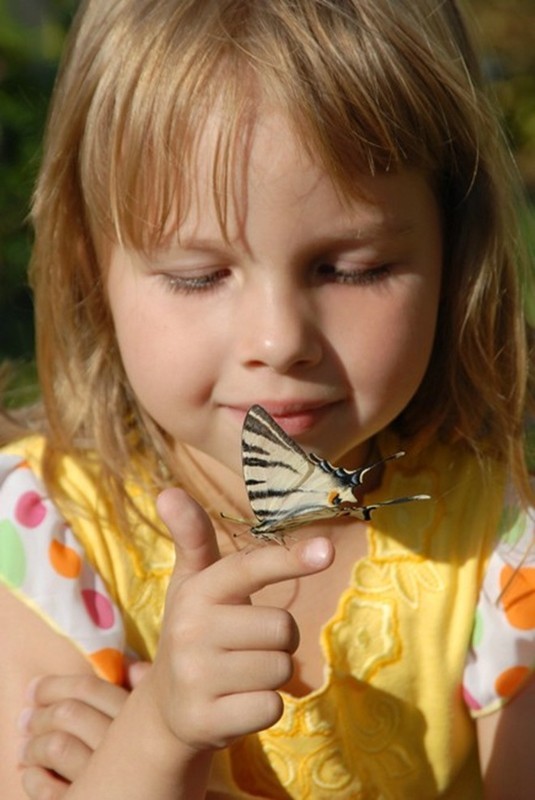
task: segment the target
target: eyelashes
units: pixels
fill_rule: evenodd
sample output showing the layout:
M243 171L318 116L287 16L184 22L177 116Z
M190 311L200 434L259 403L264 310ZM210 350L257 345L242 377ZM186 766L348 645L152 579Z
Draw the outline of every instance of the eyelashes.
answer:
M188 276L187 275L181 276L174 274L162 274L159 276L163 282L166 289L172 293L176 293L186 295L199 294L211 292L221 287L226 279L230 274L230 270L224 269L203 274Z
M365 287L380 283L388 279L392 274L393 266L389 264L381 264L367 268L351 268L341 269L332 263L325 261L313 267L311 284L318 287L324 284L337 284L343 286ZM216 291L222 288L232 273L231 269L225 268L195 275L180 275L173 273L162 273L158 276L166 289L172 293L185 295L206 294Z
M364 268L357 268L341 269L334 264L327 262L322 262L317 268L318 281L325 283L334 283L343 285L358 286L367 286L379 283L391 276L393 268L391 264L380 264L372 267Z

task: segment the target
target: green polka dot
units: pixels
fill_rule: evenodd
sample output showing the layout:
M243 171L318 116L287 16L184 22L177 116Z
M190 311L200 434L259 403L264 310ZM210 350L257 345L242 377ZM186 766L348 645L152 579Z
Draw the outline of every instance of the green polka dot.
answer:
M0 522L0 578L8 584L16 588L20 587L24 579L26 572L26 559L23 545L17 529L9 520L4 520Z
M472 635L472 647L477 648L481 641L483 637L483 631L484 627L482 615L480 610L478 609L476 613L474 621L474 625Z
M506 506L502 513L498 532L503 542L511 546L513 546L521 539L525 532L527 524L526 514L521 512L517 507L508 507Z

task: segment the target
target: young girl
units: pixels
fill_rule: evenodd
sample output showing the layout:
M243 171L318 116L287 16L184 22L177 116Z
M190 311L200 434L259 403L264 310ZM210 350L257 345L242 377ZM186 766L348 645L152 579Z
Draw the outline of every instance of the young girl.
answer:
M24 428L12 422L0 460L1 595L0 781L3 798L287 798L531 798L535 733L533 559L529 485L523 451L523 424L528 411L528 341L520 292L525 280L514 221L509 165L459 9L445 0L114 0L82 1L58 82L34 205L35 249L32 267L43 412ZM259 544L220 514L251 517L241 471L241 428L246 411L259 402L302 447L351 470L403 449L406 458L388 462L365 488L365 504L423 492L433 499L377 510L370 524L346 518L307 526L282 546ZM125 692L129 658L152 662Z

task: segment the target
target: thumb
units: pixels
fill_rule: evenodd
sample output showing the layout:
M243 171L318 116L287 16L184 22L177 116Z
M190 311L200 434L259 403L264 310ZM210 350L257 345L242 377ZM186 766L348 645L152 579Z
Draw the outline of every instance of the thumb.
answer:
M174 574L186 575L199 572L218 560L220 555L214 528L206 512L183 490L176 488L163 490L157 499L157 510L162 520L168 529L174 542L177 553L177 560Z

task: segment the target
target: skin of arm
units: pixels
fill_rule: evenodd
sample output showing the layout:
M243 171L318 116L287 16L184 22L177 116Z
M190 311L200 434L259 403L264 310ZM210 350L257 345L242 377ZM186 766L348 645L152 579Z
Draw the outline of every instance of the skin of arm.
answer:
M96 676L83 674L62 676L58 675L45 676L32 682L31 690L28 694L27 718L22 731L24 746L24 752L21 759L25 766L23 782L28 800L41 800L44 791L47 800L62 800L66 795L69 785L79 778L112 722L119 713L131 690L137 686L150 667L148 662L136 662L128 669L128 688L124 689ZM228 800L228 796L207 791L206 800Z
M30 699L27 694L27 686L39 676L45 673L76 673L81 679L92 674L91 666L70 642L56 633L30 609L10 593L5 587L0 585L0 624L2 632L2 646L0 650L0 670L2 677L0 684L0 751L2 755L0 762L0 784L4 800L21 800L28 797L23 788L24 771L19 767L20 759L19 717L23 709L29 706ZM40 770L34 772L33 780L39 780Z
M214 532L205 513L180 490L169 490L160 498L159 509L181 554L168 591L160 647L152 667L128 696L78 778L59 796L82 799L98 796L100 800L171 800L205 798L213 752L243 735L271 725L280 715L283 706L276 689L287 681L292 671L291 658L299 639L295 622L285 610L250 606L248 595L271 583L321 571L331 564L335 553L328 539L307 540L288 548L268 547L219 558ZM30 679L50 672L62 676L91 669L69 643L63 642L72 657L66 666L59 656L47 662L42 653L54 650L60 637L14 598L6 597L5 615L19 607L10 632L15 635L25 615L43 628L39 647L22 647L29 638L29 626L8 653L3 651L5 696L16 697L8 708L1 707L0 730L13 732L20 710L29 704L23 694ZM6 800L17 800L25 796L20 790L16 748L8 732L9 759L1 766L11 793L5 795Z
M501 710L478 719L477 730L481 766L485 789L485 800L529 800L533 797L535 782L535 677L532 677L523 690L504 706Z

